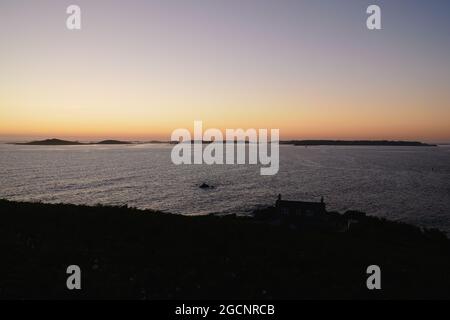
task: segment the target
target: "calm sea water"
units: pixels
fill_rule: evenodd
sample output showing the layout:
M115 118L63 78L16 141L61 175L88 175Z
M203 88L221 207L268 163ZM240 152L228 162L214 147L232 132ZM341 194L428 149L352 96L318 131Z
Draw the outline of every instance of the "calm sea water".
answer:
M274 204L277 194L281 193L285 199L302 200L318 200L324 195L328 209L342 211L349 209L361 210L370 214L441 229L450 232L450 146L430 147L310 147L280 146L280 172L274 176L260 176L259 166L237 165L194 165L174 166L170 159L171 145L79 146L26 146L0 145L0 198L24 201L62 202L80 204L104 204L119 205L126 204L140 208L148 208L180 214L237 213L247 213L254 208ZM203 182L214 185L215 189L203 190L198 187Z

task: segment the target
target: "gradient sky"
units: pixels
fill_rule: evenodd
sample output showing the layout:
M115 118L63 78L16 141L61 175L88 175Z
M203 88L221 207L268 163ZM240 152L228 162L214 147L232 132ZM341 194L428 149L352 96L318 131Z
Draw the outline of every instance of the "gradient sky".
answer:
M194 120L204 120L204 127L231 128L279 128L283 139L329 138L336 139L402 139L432 141L450 141L450 0L417 1L313 0L161 0L157 1L73 0L0 0L0 139L14 139L36 137L87 138L168 139L173 129L192 128ZM75 3L82 8L82 31L70 31L65 28L66 7ZM366 27L366 8L371 4L381 5L383 31L369 31Z

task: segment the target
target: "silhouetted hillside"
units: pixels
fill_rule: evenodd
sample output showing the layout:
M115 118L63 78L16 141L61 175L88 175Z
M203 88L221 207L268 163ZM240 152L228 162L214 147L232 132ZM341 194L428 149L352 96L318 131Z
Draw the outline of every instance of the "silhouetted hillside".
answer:
M294 230L288 225L277 226L250 218L205 216L201 217L187 217L121 207L57 205L0 201L2 221L0 225L0 248L2 255L0 266L0 298L89 298L127 298L134 299L201 298L260 299L364 298L450 298L450 242L438 231L423 231L413 226L371 218L350 232L331 232L315 230ZM82 271L82 291L66 290L66 267L73 264L79 265ZM366 289L367 267L373 264L380 265L382 272L382 291L370 291Z

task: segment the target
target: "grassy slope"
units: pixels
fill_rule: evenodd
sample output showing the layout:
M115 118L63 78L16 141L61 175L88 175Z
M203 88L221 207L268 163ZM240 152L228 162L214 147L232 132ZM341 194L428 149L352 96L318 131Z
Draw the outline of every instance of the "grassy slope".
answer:
M203 298L285 298L289 299L310 298L450 298L450 241L432 233L426 234L412 226L373 219L363 228L347 233L302 232L255 222L250 219L207 217L185 217L125 208L17 203L0 200L0 249L3 254L0 265L0 298L128 298L132 299ZM82 268L83 290L74 293L66 289L66 266L76 264ZM366 266L377 263L382 269L382 291L370 292L366 289Z

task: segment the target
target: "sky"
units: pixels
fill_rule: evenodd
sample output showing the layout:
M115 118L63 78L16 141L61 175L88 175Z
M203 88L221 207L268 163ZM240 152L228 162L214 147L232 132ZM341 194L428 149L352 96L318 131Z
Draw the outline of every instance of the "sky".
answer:
M204 128L278 128L282 139L393 139L450 142L450 0L417 1L413 0L368 1L364 0L126 0L0 0L0 139L69 138L84 140L99 138L117 138L135 140L168 140L173 130L180 128L192 129L194 120L202 120ZM371 4L380 5L382 14L382 30L371 31L366 28L366 9ZM66 8L73 3L81 7L82 30L72 31L66 28Z

